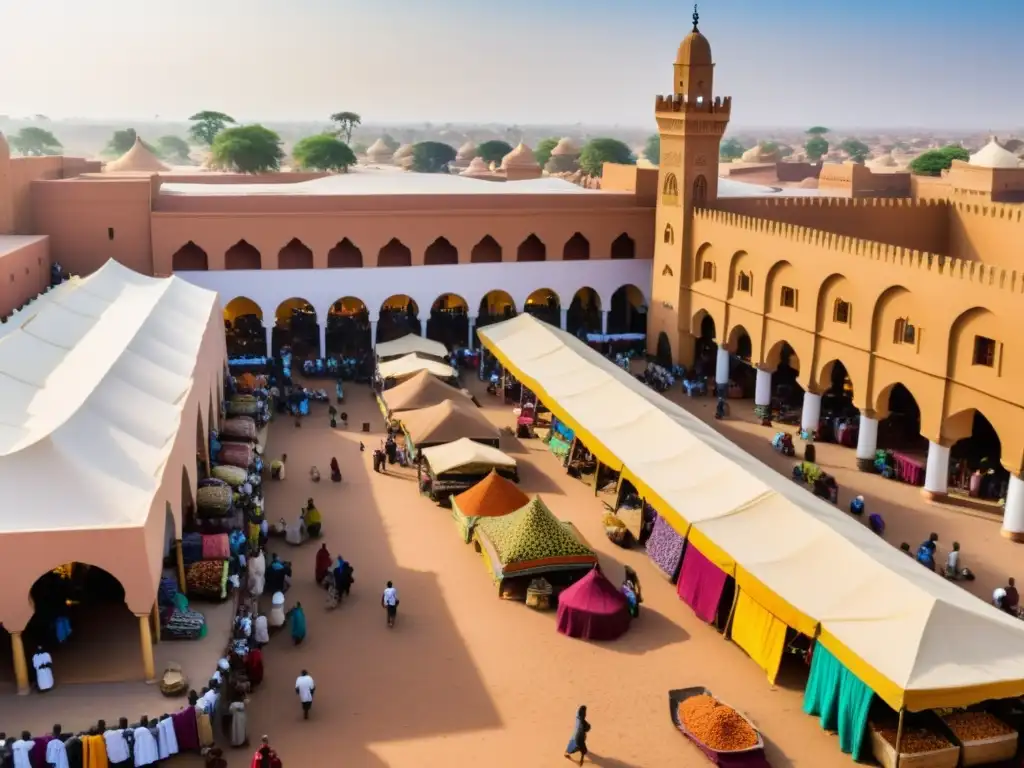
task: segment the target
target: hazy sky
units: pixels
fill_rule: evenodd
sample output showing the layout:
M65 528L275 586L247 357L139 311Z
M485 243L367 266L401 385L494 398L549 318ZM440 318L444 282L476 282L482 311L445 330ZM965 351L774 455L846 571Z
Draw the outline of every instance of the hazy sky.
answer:
M677 0L521 0L501 3L479 0L0 0L0 114L16 116L40 113L53 117L181 119L200 109L220 109L242 120L323 119L333 111L354 110L370 123L391 121L652 124L653 95L671 90L671 67L679 42L690 29L691 5ZM1024 126L1020 21L1020 0L713 0L701 6L701 30L711 42L716 63L716 93L734 96L734 124L760 126L918 126L1002 129Z

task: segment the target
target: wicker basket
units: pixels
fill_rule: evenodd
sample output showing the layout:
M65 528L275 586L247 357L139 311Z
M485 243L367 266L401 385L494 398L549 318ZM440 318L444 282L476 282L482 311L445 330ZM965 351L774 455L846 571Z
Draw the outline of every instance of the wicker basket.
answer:
M526 593L526 606L536 610L550 610L551 606L551 599L553 591L551 584L544 579L534 579L530 584Z
M902 753L899 762L900 768L954 768L958 765L960 754L960 747L951 745L947 748L919 753ZM869 727L869 731L874 757L883 768L895 768L896 762L896 751L874 728Z
M171 697L184 695L188 688L188 680L180 665L172 662L168 664L161 678L159 685L162 694Z

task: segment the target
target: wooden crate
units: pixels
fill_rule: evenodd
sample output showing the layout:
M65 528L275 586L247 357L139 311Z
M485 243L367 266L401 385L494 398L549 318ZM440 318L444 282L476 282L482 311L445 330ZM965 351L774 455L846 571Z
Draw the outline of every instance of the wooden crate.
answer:
M962 764L965 768L1011 760L1016 754L1018 739L1018 733L1012 733L974 741L962 742Z
M900 760L900 768L956 768L960 755L960 746L951 746L947 748L914 754L902 753ZM875 758L883 768L895 768L896 762L896 751L874 728L869 728L873 754Z

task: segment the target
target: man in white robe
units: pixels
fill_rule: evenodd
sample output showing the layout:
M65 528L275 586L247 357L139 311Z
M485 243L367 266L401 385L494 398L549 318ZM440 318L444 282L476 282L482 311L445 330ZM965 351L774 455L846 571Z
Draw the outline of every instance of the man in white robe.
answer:
M23 731L20 739L14 742L11 748L13 760L13 768L31 768L30 753L34 745L34 741L28 731Z
M134 762L135 768L139 768L156 763L159 759L159 750L157 742L149 728L147 718L143 718L142 722L133 730L134 746Z
M59 725L54 727L53 734L54 738L47 744L45 756L46 764L55 768L69 768L69 763L61 729Z
M52 656L39 645L36 654L32 657L33 666L36 672L37 685L40 691L46 691L52 688L54 684L54 679L52 669Z
M119 722L118 728L111 728L102 733L106 749L109 764L115 766L125 764L131 759L131 752L126 737L126 732L131 736L127 719L122 717Z

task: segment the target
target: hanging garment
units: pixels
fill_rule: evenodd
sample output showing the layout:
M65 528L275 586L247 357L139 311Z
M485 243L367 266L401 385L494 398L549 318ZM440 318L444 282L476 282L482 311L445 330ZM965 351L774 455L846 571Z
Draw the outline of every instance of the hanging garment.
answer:
M193 750L198 750L200 746L195 709L191 706L171 715L176 741L180 751Z
M53 738L46 746L45 760L47 764L56 768L69 768L69 762L66 748L64 742L59 738Z
M741 589L738 594L731 632L732 639L766 672L770 683L774 685L784 651L787 626L780 620L751 598Z
M54 678L52 670L52 657L48 652L42 651L35 654L32 659L33 666L36 671L37 685L40 691L45 691L51 689L54 684Z
M129 760L131 755L125 735L125 731L118 729L108 729L102 736L105 746L108 763L119 764Z
M134 754L134 762L135 768L139 768L156 763L159 759L159 750L156 740L147 726L140 726L135 728L133 732L134 742L133 748Z
M169 716L159 721L157 728L157 737L160 759L162 760L179 752L179 747L176 736L172 719Z
M108 757L104 737L100 735L90 735L82 738L85 768L109 768Z

